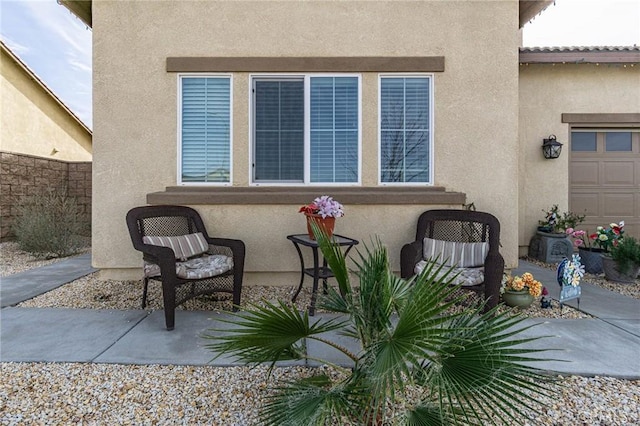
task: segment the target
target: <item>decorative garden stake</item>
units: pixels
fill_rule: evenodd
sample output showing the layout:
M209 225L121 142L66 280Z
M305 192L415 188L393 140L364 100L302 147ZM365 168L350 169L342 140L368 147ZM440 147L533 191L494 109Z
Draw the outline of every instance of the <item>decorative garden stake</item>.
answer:
M580 261L580 256L577 254L573 254L571 259L566 258L559 264L557 272L557 280L561 288L559 299L561 310L564 302L578 298L578 303L577 307L579 311L579 305L581 293L580 281L584 274L584 267Z

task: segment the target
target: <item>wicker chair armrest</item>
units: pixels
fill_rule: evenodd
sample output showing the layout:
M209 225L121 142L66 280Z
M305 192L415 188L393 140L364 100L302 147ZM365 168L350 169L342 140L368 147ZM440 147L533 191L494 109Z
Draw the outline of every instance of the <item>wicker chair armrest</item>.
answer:
M485 296L488 301L487 304L487 308L490 309L494 307L498 304L500 295L500 289L504 271L504 265L505 263L502 255L498 252L491 251L485 260L484 275Z
M423 250L423 241L419 240L404 245L401 250L401 278L409 278L414 275L415 265L422 260Z
M176 277L176 263L175 252L169 247L146 244L142 244L138 249L143 253L143 259L156 264L160 267L162 279L169 279L174 280Z
M207 241L210 246L219 247L223 247L228 248L231 252L235 261L236 258L244 258L245 252L245 245L243 241L235 239L220 238L216 238L208 237Z

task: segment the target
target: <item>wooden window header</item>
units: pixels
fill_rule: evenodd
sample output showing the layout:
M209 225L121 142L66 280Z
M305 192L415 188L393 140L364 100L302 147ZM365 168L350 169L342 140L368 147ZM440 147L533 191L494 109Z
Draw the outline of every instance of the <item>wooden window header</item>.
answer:
M303 72L307 73L312 72L444 72L444 56L430 56L426 57L167 57L167 72Z
M576 125L583 124L636 124L640 123L640 113L563 113L561 117L562 123L567 123Z

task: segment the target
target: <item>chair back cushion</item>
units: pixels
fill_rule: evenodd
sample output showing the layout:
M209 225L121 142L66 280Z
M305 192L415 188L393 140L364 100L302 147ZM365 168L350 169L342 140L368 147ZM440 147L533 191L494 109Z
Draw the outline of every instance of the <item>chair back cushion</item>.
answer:
M205 253L209 248L206 240L202 233L198 232L199 233L177 236L144 236L142 241L146 244L167 247L171 248L174 252L176 258L183 261L191 257Z
M423 256L425 260L432 260L449 267L469 268L483 266L489 250L489 246L488 242L469 243L467 242L455 242L424 238L423 245Z

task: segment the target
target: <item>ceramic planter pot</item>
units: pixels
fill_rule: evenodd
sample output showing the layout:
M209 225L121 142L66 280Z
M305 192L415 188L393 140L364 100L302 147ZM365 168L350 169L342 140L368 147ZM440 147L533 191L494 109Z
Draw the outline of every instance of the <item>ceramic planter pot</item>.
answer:
M524 309L530 306L534 302L534 297L526 290L517 291L513 290L506 290L502 296L503 301L507 306L516 307Z
M582 265L585 267L585 272L593 274L599 274L603 272L602 257L603 249L597 248L591 248L579 247L578 250Z
M313 222L317 223L321 229L323 229L330 238L333 234L335 226L336 217L328 217L324 218L318 214L313 214L305 213L307 221L307 229L309 237L313 240L315 240L315 238L311 224Z
M620 272L618 268L617 264L615 260L609 256L601 255L604 274L606 279L613 282L633 284L638 276L638 274L640 271L640 265L636 265L629 270L624 273Z

